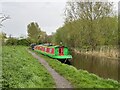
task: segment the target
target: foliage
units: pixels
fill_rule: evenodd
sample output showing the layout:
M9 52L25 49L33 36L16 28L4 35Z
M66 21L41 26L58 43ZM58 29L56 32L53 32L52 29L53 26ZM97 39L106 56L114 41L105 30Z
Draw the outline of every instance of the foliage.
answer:
M17 45L18 39L17 38L9 37L7 41L6 40L6 45Z
M48 58L47 56L39 55L42 57L49 63L52 68L53 68L60 74L70 81L75 88L120 88L120 83L117 82L117 81L109 79L105 79L101 78L94 74L90 73L85 70L78 70L74 67L60 62L57 60Z
M0 40L2 40L2 45L18 45L29 46L31 42L30 41L28 38L19 38L11 37L11 36L7 38L6 35L6 33L2 33L1 35L0 33Z
M117 45L118 43L118 20L117 16L114 15L113 7L113 3L109 2L79 2L76 1L72 2L67 2L66 6L65 15L65 22L63 26L57 29L57 32L51 37L54 38L54 42L58 44L61 42L63 42L63 45L67 46L71 48L79 48L90 47L93 49L95 49L96 46L111 45Z
M27 39L20 39L19 41L18 39L17 45L29 46L31 42Z
M46 37L46 32L41 31L41 29L40 29L38 24L33 22L31 22L27 27L28 36L32 43L43 43Z
M52 87L51 88L55 87L55 83L53 82L53 78L49 74L45 68L34 58L27 52L26 47L20 46L3 46L2 57L3 58L2 61L2 67L3 65L2 70L3 68L2 73L2 84L3 88L48 88Z
M66 5L65 14L66 18L65 16L65 21L66 23L69 22L80 19L81 20L88 20L93 21L91 20L96 20L100 19L104 17L108 17L112 15L113 15L113 2L93 2L87 1L89 2L84 2L80 1L78 2L74 0L73 1L75 2L70 2L68 1Z

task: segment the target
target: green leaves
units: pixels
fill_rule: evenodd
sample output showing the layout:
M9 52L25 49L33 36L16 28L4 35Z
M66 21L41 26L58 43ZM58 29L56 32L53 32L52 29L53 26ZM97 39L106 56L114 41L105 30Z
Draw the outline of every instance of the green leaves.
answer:
M66 20L63 26L58 29L54 36L53 36L56 43L58 44L61 42L63 42L63 46L64 45L71 48L83 48L88 46L92 48L93 50L97 47L95 46L112 45L118 45L118 21L117 16L113 14L114 12L113 7L113 3L111 2L79 2L73 1L75 2L67 2L66 6L65 15L65 20Z
M31 22L27 27L28 36L31 41L31 43L43 43L46 38L47 35L46 32L41 31L41 30L38 24L34 22Z

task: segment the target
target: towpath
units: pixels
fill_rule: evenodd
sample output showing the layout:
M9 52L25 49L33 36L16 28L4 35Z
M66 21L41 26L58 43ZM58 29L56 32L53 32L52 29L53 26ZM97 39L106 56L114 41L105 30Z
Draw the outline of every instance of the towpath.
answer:
M35 58L39 60L39 61L48 71L52 76L56 84L56 88L71 88L72 90L72 87L70 83L70 82L67 81L64 77L57 73L54 69L50 67L48 63L42 58L33 52L32 53L29 49L28 52L32 54Z

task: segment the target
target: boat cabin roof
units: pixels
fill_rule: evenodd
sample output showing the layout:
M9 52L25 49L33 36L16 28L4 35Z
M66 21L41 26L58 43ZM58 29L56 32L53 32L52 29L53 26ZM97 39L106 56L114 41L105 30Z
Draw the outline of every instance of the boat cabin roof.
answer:
M48 45L40 44L42 45L37 45L35 46L40 46L53 48L57 48L61 47L68 48L64 46L54 45Z

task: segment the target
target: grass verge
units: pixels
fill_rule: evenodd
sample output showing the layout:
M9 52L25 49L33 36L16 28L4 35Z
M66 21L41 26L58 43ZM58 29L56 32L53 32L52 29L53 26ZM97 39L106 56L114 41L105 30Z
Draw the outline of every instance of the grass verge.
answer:
M117 81L110 79L104 79L100 77L99 77L96 75L88 72L84 70L78 70L74 67L66 64L64 64L58 61L59 60L52 59L48 57L37 53L41 57L45 59L53 69L54 69L60 74L66 78L66 79L70 81L75 88L120 88L120 83L117 82Z
M54 81L52 77L43 66L39 63L37 59L34 58L27 52L26 47L20 46L3 46L2 53L2 67L3 65L2 70L3 68L2 75L2 87L5 88L51 88L55 87L55 85Z

